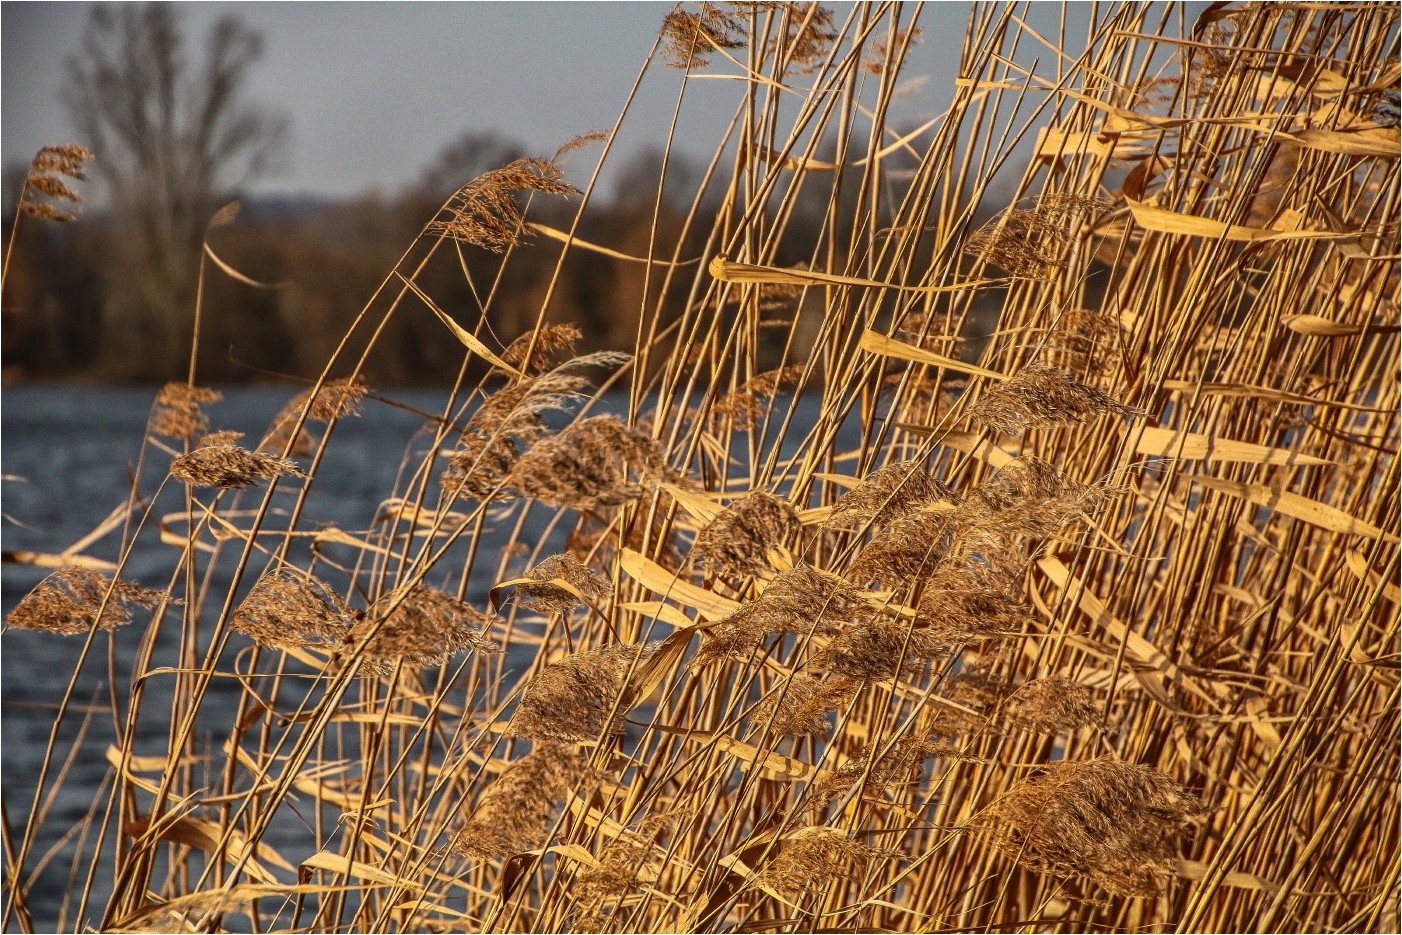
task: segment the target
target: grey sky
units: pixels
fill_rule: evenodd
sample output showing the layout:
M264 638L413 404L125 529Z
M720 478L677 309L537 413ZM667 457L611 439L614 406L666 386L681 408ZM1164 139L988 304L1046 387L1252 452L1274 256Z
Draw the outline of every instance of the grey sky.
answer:
M469 130L492 130L525 143L534 154L547 155L571 135L611 127L657 34L670 3L181 2L180 6L192 50L198 50L208 25L231 12L265 36L265 54L252 75L249 98L284 109L291 116L287 168L254 186L259 191L344 195L376 189L390 193L417 177L443 148ZM77 140L58 100L65 59L78 49L89 3L5 2L0 5L0 67L3 71L0 143L5 164L24 163L43 145ZM920 16L926 35L911 65L910 75L930 74L923 91L902 105L913 116L938 112L947 102L968 9L965 3L935 3ZM649 72L634 112L619 139L621 159L664 140L682 73L659 65ZM681 146L698 156L710 153L741 92L737 82L702 79L687 87Z
M469 131L491 131L523 143L532 155L549 156L559 144L577 134L612 126L654 42L670 2L327 2L179 2L190 54L198 61L206 31L218 18L232 14L265 37L265 54L250 74L249 100L282 109L291 119L286 165L278 175L257 180L254 191L341 196L377 190L391 195L418 177L443 149ZM66 59L78 50L91 3L0 1L0 147L5 165L26 164L41 146L78 140L59 101ZM908 59L904 73L907 90L890 113L896 125L921 123L947 107L968 22L969 3L935 1L921 8L922 39ZM719 62L687 85L676 149L699 159L711 155L743 92L741 82L716 78L735 71ZM649 71L608 164L615 171L641 150L663 145L683 74L658 62ZM1064 15L1071 31L1083 37L1090 4L1042 1L1013 7L1051 42ZM1016 55L1045 75L1056 74L1056 53L1040 43L1025 41ZM585 182L593 162L582 153L567 165L571 182ZM1190 1L1180 11L1189 21L1204 4ZM851 5L831 2L841 22ZM602 183L607 194L616 176L607 172ZM908 22L916 6L907 4L901 19Z

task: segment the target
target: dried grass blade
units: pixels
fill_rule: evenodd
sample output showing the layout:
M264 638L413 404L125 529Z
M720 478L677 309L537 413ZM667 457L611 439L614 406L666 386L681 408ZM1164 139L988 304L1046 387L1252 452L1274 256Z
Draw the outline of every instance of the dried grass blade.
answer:
M999 380L1009 380L1008 375L939 354L901 342L872 330L867 330L862 333L859 346L864 350L872 354L935 366Z
M444 324L463 346L482 357L501 370L518 377L524 377L523 373L503 360L489 349L480 340L457 324L447 313L440 309L432 299L414 282L396 271L395 274Z
M926 294L964 291L1002 282L998 279L973 280L946 286L913 286L804 270L779 268L731 261L725 254L717 254L707 268L715 279L728 282L800 285L831 285L886 289Z
M1137 454L1207 461L1299 466L1304 465L1316 466L1330 464L1329 460L1289 450L1167 428L1145 427L1134 447Z
M0 555L0 562L15 564L22 564L48 568L79 567L94 571L115 572L118 567L115 563L81 554L36 552L20 550L4 550Z
M361 880L371 885L398 886L413 890L422 890L422 885L416 881L395 875L369 864L326 851L321 851L303 860L300 865L301 869L321 870Z
M284 287L291 284L287 281L266 283L252 278L240 272L219 257L206 242L204 246L204 252L219 269L232 279L254 288L265 289L272 289Z
M704 616L712 620L719 620L739 610L739 603L680 579L677 574L669 571L636 551L624 548L619 555L619 565L622 570L641 584L675 602L697 610Z
M1390 542L1399 542L1399 537L1333 506L1296 494L1262 485L1196 475L1185 479L1245 500L1255 505L1266 507L1288 516L1340 534L1366 536L1372 538L1381 537Z
M528 222L527 227L540 234L571 246L619 260L668 268L677 268L701 263L702 257L680 261L670 261L631 255L588 241L555 228L535 222Z
M1297 333L1319 337L1339 337L1363 334L1386 334L1399 333L1399 325L1361 325L1338 322L1316 315L1307 313L1294 315L1284 319L1284 325Z
M265 883L276 884L281 882L260 864L260 860L289 871L296 869L271 847L261 842L252 847L242 833L214 822L185 816L161 820L154 832L156 839L170 841L210 853L217 851L223 841L226 862L237 863L243 859L242 867L249 875ZM124 826L123 831L133 837L140 837L153 830L149 819L139 819Z
M1172 710L1180 710L1167 694L1160 678L1176 684L1207 702L1216 703L1216 697L1183 672L1154 644L1111 614L1105 602L1095 594L1057 558L1049 556L1038 561L1038 566L1056 586L1074 597L1077 608L1115 639L1123 643L1129 656L1155 672L1135 672L1135 676L1154 699Z

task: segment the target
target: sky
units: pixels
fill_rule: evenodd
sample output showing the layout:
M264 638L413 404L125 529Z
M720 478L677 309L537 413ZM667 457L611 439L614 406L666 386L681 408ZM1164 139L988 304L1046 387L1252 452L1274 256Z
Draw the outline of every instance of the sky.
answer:
M612 126L672 4L663 2L183 2L179 4L190 50L198 50L211 23L231 13L265 37L264 56L250 73L248 99L284 111L291 124L283 169L250 185L252 192L339 197L375 191L391 194L415 180L443 149L468 131L495 131L524 143L531 154L549 156L560 143L580 133ZM4 2L0 4L0 145L5 165L25 164L41 146L79 140L58 101L66 60L78 50L90 3ZM913 118L939 112L948 101L967 15L966 3L929 3L921 16L925 36L910 65L910 74L929 76L902 105ZM662 143L683 78L675 68L651 68L619 140L621 166L631 154ZM740 96L739 82L705 79L688 85L680 143L699 159L712 151ZM1043 3L1049 14L1060 4Z

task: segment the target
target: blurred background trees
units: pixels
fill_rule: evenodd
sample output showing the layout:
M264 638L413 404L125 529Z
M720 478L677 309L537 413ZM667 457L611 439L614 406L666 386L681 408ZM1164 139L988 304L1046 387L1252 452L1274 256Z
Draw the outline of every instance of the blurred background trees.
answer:
M100 155L93 167L111 214L110 236L104 240L98 265L104 281L104 325L105 365L117 374L129 363L144 369L148 361L177 372L187 353L199 255L205 227L214 211L241 186L276 164L286 129L286 118L245 101L245 81L262 53L262 38L229 16L218 21L206 35L199 60L190 57L176 4L153 3L141 6L97 5L90 12L80 52L68 62L63 101L86 146Z
M288 129L285 117L248 99L246 84L261 55L261 37L231 17L221 21L197 44L187 40L176 4L98 5L90 13L81 53L69 62L64 102L81 134L77 141L93 151L94 202L75 223L63 225L26 217L19 225L4 294L3 358L6 383L35 378L160 383L185 376L203 241L241 273L276 287L254 289L207 266L198 372L201 383L311 376L393 265L447 198L470 179L526 154L519 143L497 133L469 130L428 161L412 186L342 201L285 197L245 198L234 222L208 230L214 212L278 163ZM485 313L490 338L504 344L533 326L549 293L546 321L576 323L584 332L581 351L632 346L640 309L654 299L666 278L641 263L573 250L550 291L561 251L557 241L539 236L508 258L461 244L438 252L417 280L441 307L470 327ZM673 151L665 163L667 184L657 205L664 156L658 150L629 156L616 185L593 196L577 235L632 256L672 257L704 262L701 232L709 229L715 199L684 225L703 173ZM397 313L364 376L378 385L449 382L463 363L463 350L431 314ZM535 199L529 217L561 229L570 227L579 200ZM566 155L566 177L582 187L598 150ZM6 167L5 216L11 217L25 167ZM810 255L813 244L785 242L785 263Z

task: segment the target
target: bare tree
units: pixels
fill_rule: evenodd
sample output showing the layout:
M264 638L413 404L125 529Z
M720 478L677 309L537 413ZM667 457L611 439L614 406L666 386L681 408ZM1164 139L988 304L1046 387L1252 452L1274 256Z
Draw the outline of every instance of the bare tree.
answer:
M122 274L112 279L112 316L117 338L135 324L138 333L155 330L161 339L155 363L167 376L186 353L200 246L210 214L238 186L267 169L280 150L287 120L244 101L244 81L262 52L262 38L233 18L220 19L206 35L203 61L190 62L175 4L153 3L145 5L94 5L87 24L81 52L69 60L64 102L86 142L99 156L93 165L123 228L112 256ZM112 350L128 361L131 350L115 339ZM143 343L148 360L153 348Z

